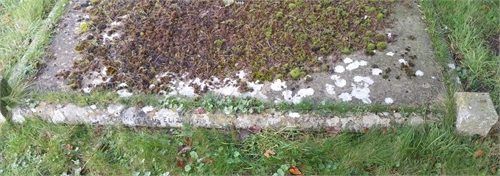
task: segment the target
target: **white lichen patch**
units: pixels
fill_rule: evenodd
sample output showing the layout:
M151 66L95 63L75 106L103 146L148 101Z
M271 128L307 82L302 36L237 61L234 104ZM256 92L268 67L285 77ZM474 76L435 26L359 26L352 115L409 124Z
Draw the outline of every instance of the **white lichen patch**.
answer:
M334 72L337 73L342 73L346 70L345 69L344 67L339 65L340 66L336 66L334 69Z
M354 82L359 82L363 81L363 77L361 76L356 76L353 78Z
M142 108L142 111L146 113L148 113L152 111L153 109L154 111L154 107L150 106L146 106Z
M130 92L129 93L127 89L120 89L122 90L118 90L117 93L119 96L119 97L123 98L132 96L134 94Z
M296 118L300 117L300 114L296 112L290 112L288 115L289 117Z
M336 86L339 87L344 87L347 83L348 82L344 79L341 79L340 76L336 75L332 75L330 78L334 81Z
M84 93L90 94L92 89L93 88L87 87L86 87L82 89Z
M352 62L354 61L350 58L348 57L344 59L343 62L347 64Z
M368 64L367 61L361 60L359 62L360 67L361 66L366 66Z
M424 74L421 70L417 70L415 73L416 76L423 76Z
M385 103L390 104L394 103L394 100L392 98L388 97L389 98L385 98L384 102L385 100Z
M343 102L351 101L352 99L352 95L348 93L343 93L338 96Z
M335 86L330 84L325 84L326 92L331 95L335 95L335 93L336 93L334 89L335 89Z
M394 56L394 53L393 52L389 52L385 54L388 56Z
M406 65L407 63L407 61L402 58L401 57L398 61L398 62Z
M285 101L292 102L293 104L297 104L301 102L304 97L310 96L314 94L314 89L310 88L306 88L308 89L301 89L296 93L298 94L293 95L292 91L288 90L283 91L282 93Z
M451 63L447 65L449 66L448 67L452 69L455 69L456 68L455 64Z
M118 86L118 88L126 88L129 86L125 83L120 83Z
M360 62L359 61L355 61L351 63L347 66L346 65L346 70L350 70L349 71L359 68L360 64Z
M380 75L383 71L383 70L378 68L374 68L373 70L372 68L372 75Z
M244 79L246 75L246 73L245 72L241 70L242 71L240 71L235 75L238 76L239 79Z
M354 85L351 93L352 96L360 100L362 100L370 97L369 92L370 94L370 90L367 86L365 87L358 87Z

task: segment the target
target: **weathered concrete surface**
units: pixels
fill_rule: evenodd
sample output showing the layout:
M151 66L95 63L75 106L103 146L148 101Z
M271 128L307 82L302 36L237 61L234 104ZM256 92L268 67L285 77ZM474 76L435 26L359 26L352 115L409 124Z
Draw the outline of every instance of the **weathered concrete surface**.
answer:
M188 112L181 116L175 109L160 109L149 106L141 107L124 107L123 105L113 104L106 107L99 107L94 105L82 107L71 104L64 105L60 104L46 102L42 102L36 108L30 108L26 106L17 107L13 111L13 122L24 122L26 118L34 118L39 117L49 122L75 124L83 123L90 124L106 124L132 126L165 127L180 127L185 123L189 124L195 127L214 128L223 128L235 126L237 128L248 128L255 125L268 129L297 128L297 129L308 130L320 129L328 127L339 127L346 131L355 132L359 132L363 131L363 127L369 127L378 126L387 127L396 124L407 124L414 125L413 121L424 122L424 116L419 114L411 114L403 115L399 113L392 113L388 112L378 113L355 114L323 116L319 115L303 114L292 112L288 112L284 114L271 112L260 114L236 115L204 113ZM426 122L438 120L427 116Z
M286 101L297 103L304 99L317 101L350 102L356 104L371 104L378 103L389 106L415 106L431 104L441 100L444 91L441 70L434 60L434 51L418 6L416 1L396 1L391 9L391 13L386 20L394 20L392 27L378 32L383 33L396 41L388 45L387 49L383 51L377 51L374 56L367 56L362 51L346 56L325 55L318 58L331 66L328 72L311 74L313 81L305 81L304 79L258 83L247 83L253 88L253 92L240 93L235 85L238 80L228 80L227 84L208 86L212 91L222 95L243 96L250 96L269 101ZM72 91L66 84L67 80L58 79L55 74L70 70L73 62L80 57L73 49L78 43L77 39L86 38L87 36L78 32L80 23L91 18L80 10L74 10L72 6L83 4L85 0L73 0L73 5L68 6L68 12L59 24L58 33L49 49L55 59L46 60L47 67L43 69L35 84L41 92L52 91ZM170 82L173 89L169 96L179 95L194 96L200 96L194 93L194 88L188 85L196 80L180 80ZM106 73L96 73L85 76L82 92L89 92L97 84L106 84ZM249 78L249 73L240 72L235 74L238 79L245 80ZM128 96L127 92L138 93L127 89L125 85L119 92L123 96ZM410 70L404 70L402 65L413 65ZM407 2L410 6L402 5ZM416 74L408 77L408 74Z
M456 128L458 133L465 133L469 135L473 135L478 134L482 136L486 136L490 130L493 125L498 122L498 115L490 98L489 93L460 92L455 92L458 116L457 114Z

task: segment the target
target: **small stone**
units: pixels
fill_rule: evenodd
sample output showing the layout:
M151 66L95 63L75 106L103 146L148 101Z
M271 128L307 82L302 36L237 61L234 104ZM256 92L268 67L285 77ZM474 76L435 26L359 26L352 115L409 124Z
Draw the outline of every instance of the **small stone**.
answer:
M464 133L468 135L473 135L478 134L482 136L486 136L490 130L492 126L496 123L498 119L498 115L491 100L489 93L458 92L455 93L458 114L457 115L456 128L458 133Z

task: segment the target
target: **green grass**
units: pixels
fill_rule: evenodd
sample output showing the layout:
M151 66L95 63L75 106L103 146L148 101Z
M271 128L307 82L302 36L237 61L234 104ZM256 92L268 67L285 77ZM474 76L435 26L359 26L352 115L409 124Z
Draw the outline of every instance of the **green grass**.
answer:
M438 124L415 127L400 127L388 129L384 134L384 129L373 128L364 134L341 133L336 135L321 131L311 132L303 132L291 130L265 131L253 135L241 141L237 129L193 129L188 126L178 129L131 128L112 126L66 125L47 123L35 118L23 124L4 125L1 130L0 142L0 167L4 175L48 175L65 173L74 174L80 168L87 169L93 175L128 175L135 172L149 173L156 175L168 172L173 175L186 174L221 175L236 174L268 175L277 172L280 167L294 165L307 174L344 174L387 174L394 172L401 174L489 174L492 166L498 167L498 163L488 154L494 145L490 139L483 142L479 138L461 137ZM178 156L178 147L186 144L186 138L192 139L192 150ZM176 167L175 161L177 157L185 159L188 154L194 161L185 161L189 170ZM474 153L478 150L485 150L485 155L474 159ZM267 150L273 150L276 154L267 159L263 154ZM377 166L372 171L365 171L369 166ZM204 158L211 159L213 163L204 163ZM96 147L101 142L103 147Z
M457 71L464 85L465 91L480 92L489 92L496 108L497 112L500 112L500 68L500 56L495 56L488 42L488 38L500 35L500 27L498 24L500 20L500 2L491 0L483 1L474 1L470 0L464 1L440 1L425 0L422 4L425 15L431 22L431 27L434 28L431 34L437 35L438 32L442 32L447 42L434 40L434 46L438 49L446 44L453 47L448 50L453 54L455 61L458 65Z

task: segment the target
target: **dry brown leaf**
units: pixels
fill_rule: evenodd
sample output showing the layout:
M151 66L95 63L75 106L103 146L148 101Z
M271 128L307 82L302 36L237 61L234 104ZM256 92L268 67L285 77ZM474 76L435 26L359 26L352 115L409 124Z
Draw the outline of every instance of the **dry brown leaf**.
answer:
M388 127L385 127L382 131L382 135L385 135L387 133L388 129Z
M188 151L192 149L191 148L189 145L181 145L183 146L179 146L178 149L178 155L179 155Z
M366 167L363 169L367 172L370 172L376 169L378 167L376 165L372 165L368 167Z
M266 158L270 158L270 155L275 155L275 152L272 150L266 150L266 153L265 151L264 155Z
M261 127L255 125L249 128L250 132L254 133L255 134L260 133L262 131Z
M490 169L490 170L492 174L496 174L497 172L497 170L495 166L492 166Z
M369 128L367 127L363 127L364 134L365 132L366 134L369 130Z
M395 175L396 173L397 175L397 170L395 168L391 168L389 172L389 174Z
M343 132L343 128L341 127L334 126L332 127L326 127L326 131L331 134L338 134Z
M303 173L295 166L291 166L288 171L291 173L289 174L296 175L300 175Z
M484 153L484 151L483 150L479 150L475 152L474 157L474 158L478 158L482 156Z
M192 140L190 138L186 138L186 143L188 146L192 146Z
M85 175L91 172L90 171L89 169L84 169L86 168L82 169L80 172L80 175Z
M176 158L176 166L185 169L183 168L187 165L186 164L181 158L177 157Z
M50 132L49 131L45 131L45 135L47 138L51 138L52 137Z
M203 160L204 163L211 163L215 161L216 160L205 158Z
M67 144L65 145L66 149L71 151L73 148L73 146L69 144Z

